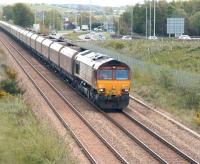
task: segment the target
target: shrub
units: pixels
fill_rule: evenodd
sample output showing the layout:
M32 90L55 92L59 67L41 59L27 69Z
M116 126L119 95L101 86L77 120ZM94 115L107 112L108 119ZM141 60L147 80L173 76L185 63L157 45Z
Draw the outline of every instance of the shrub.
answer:
M3 90L0 90L0 98L10 95L8 93Z
M18 87L18 82L17 81L8 79L9 80L4 80L0 82L0 89L8 93L15 95L19 94L23 94L23 92L19 86Z

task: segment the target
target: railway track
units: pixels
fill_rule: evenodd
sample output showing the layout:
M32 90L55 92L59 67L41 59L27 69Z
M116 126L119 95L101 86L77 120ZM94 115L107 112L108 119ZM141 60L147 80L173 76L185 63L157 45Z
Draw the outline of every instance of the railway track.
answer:
M187 153L187 156L193 159L195 159L196 163L200 163L200 153L199 149L200 143L200 135L194 131L190 129L184 125L175 120L164 112L161 111L157 109L137 98L131 95L131 99L129 107L125 110L127 113L135 118L139 121L143 123L146 127L148 127L158 134L162 136L164 136L165 140L172 144L177 148L178 148L183 152Z
M169 121L176 125L178 127L186 131L187 132L188 132L195 137L199 139L200 139L200 134L199 134L192 130L180 123L168 116L155 109L146 103L139 99L131 95L130 96L131 100L132 100L148 109L158 114Z
M127 121L131 122L131 126L133 124L139 124L134 122L131 116L126 115L126 113L116 113L117 116L113 116L115 115L115 113L114 113L109 114L102 111L97 107L93 104L92 104L93 106L115 125L131 138L131 139L139 145L146 151L150 154L161 163L171 163L171 161L169 159L165 160L166 155L163 155L161 152L155 152L157 151L152 150L150 144L145 144L145 142L144 142L137 137L137 135L134 135L134 130L131 131L129 128L122 126L124 124L116 117L126 117L124 121L127 122ZM180 155L180 157L175 157L178 158L182 158L178 160L192 163L197 163L196 161L192 160L193 159L189 157L180 151L178 152L180 153L176 153ZM60 92L51 84L51 88L53 88L60 96L64 100L66 100L66 97ZM119 157L119 153L117 152L118 153L114 153L121 162L126 163L128 162L122 157ZM153 135L155 138L161 138L155 135L157 134L155 134L151 133L152 137ZM86 156L90 156L88 154L92 155L88 152L88 153L85 152ZM161 142L163 142L164 139L157 139ZM97 161L89 160L93 163L94 163ZM89 125L89 122L85 119L84 123L85 122L87 122ZM175 147L172 145L170 148L169 144L170 149L174 149L171 147ZM75 113L79 112L79 111L75 109L76 111ZM150 133L147 129L146 131L149 133ZM83 117L83 114L82 116L80 112L81 117ZM173 151L176 152L175 148ZM79 145L82 145L79 143L78 141ZM104 141L102 142L105 142L105 138ZM108 147L112 146L110 145L111 146L106 146ZM53 108L55 108L54 105ZM159 155L160 153L162 154L160 155ZM48 81L47 78L46 80ZM88 101L87 98L86 100ZM113 150L112 151L113 153Z
M132 127L128 124L124 126L128 126L127 128L133 133L138 129L146 132L149 134L143 136L145 139L149 146L156 151L157 147L161 147L161 151L157 150L158 151L160 151L157 153L161 153L161 157L163 154L167 154L165 156L167 157L166 161L168 161L168 163L173 163L175 160L178 164L179 163L185 162L180 158L181 156L182 158L190 163L199 163L183 152L178 148L160 136L160 135L153 131L142 123L138 121L135 117L131 116L129 113L124 111L122 113L124 117L129 119L133 124L130 125L134 127ZM160 142L152 142L153 137L154 138L155 138ZM136 134L142 134L142 132L140 131L141 132ZM181 161L178 161L178 159L181 159ZM179 155L180 157L178 157ZM173 161L170 161L171 160Z
M0 40L7 49L17 63L23 71L31 81L43 97L47 103L62 123L70 132L77 143L83 151L86 156L91 163L97 163L101 162L110 163L128 163L100 134L96 131L91 125L65 97L45 78L34 65L29 62L10 42L5 43L1 38ZM76 128L69 124L69 120L76 123L73 123L73 125L76 125L80 128ZM87 134L87 136L81 136L81 134ZM81 129L78 133L76 129ZM89 139L90 143L86 141ZM8 43L9 47L6 45Z

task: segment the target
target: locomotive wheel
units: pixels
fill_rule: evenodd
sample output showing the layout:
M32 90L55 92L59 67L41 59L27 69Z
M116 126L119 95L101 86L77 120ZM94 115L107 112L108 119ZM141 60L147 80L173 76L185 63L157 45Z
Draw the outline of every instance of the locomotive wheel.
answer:
M89 97L90 101L95 102L95 94L93 89L90 89L89 93Z

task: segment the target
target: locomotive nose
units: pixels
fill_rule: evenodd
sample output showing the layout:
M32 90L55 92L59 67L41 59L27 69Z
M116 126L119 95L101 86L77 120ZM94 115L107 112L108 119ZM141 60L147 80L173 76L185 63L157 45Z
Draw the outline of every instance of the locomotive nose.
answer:
M103 94L106 96L114 95L119 96L125 93L125 92L129 92L130 88L130 80L122 81L111 80L107 81L98 81L97 83L97 87L99 92L101 91L105 91L103 92L100 93Z

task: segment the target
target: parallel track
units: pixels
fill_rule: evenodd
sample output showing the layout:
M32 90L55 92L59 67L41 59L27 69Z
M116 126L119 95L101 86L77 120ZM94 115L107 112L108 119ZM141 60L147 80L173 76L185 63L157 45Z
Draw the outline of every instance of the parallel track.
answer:
M131 95L130 94L130 99L141 105L150 110L151 110L156 113L168 120L174 124L178 127L188 132L194 136L195 137L199 139L200 139L200 134L199 134L192 130L188 128L182 124L173 119L157 110L152 107L146 103L141 100L140 100L137 98Z
M198 162L183 152L178 148L174 145L169 142L160 136L160 135L153 131L149 128L140 122L135 118L128 113L124 111L121 113L125 116L135 124L136 124L143 129L152 136L165 145L172 150L177 154L181 156L183 158L190 163L198 164Z
M35 80L28 74L26 70L28 68L24 68L19 59L17 59L16 55L13 54L11 50L5 43L1 38L0 40L2 43L7 49L17 63L21 68L23 71L32 82L37 89L44 98L47 103L51 108L58 118L62 123L64 126L66 128L71 132L72 136L81 148L85 154L89 161L91 161L91 163L97 163L97 160L96 162L95 157L93 157L87 148L79 139L75 133L62 116L57 110L55 106L50 101L47 96L41 89L37 84ZM87 126L105 145L116 157L121 163L129 163L109 144L101 135L101 134L96 131L92 126L70 102L47 80L39 71L39 70L26 59L11 43L8 43L17 53L18 54L33 68L37 74L43 78L48 84L60 97L71 109Z

